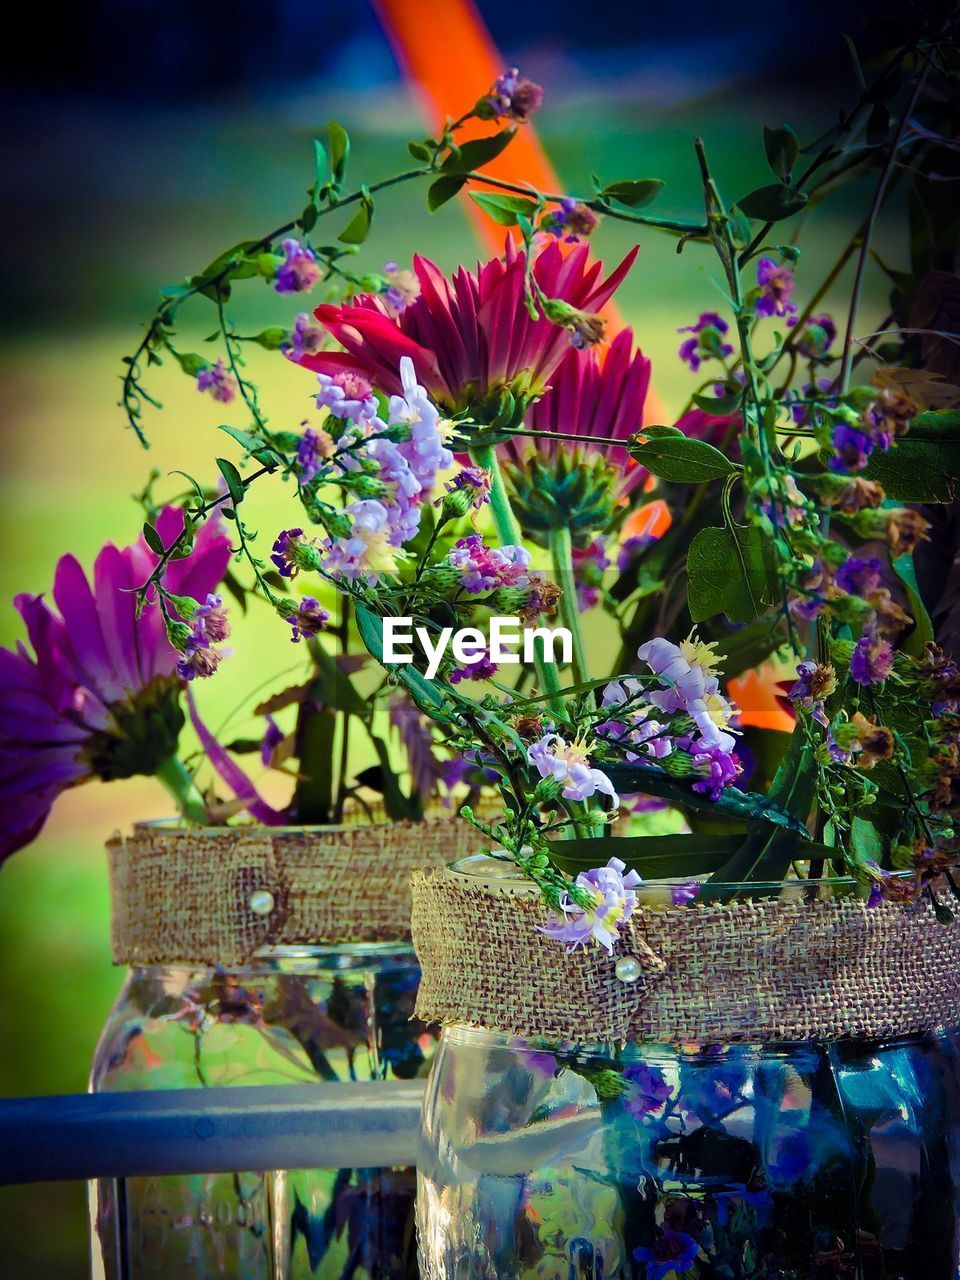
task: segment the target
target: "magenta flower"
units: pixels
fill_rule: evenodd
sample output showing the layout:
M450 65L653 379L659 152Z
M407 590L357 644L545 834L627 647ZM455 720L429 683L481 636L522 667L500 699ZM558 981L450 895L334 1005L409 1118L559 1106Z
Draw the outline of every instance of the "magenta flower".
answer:
M550 381L550 389L528 409L525 419L526 427L576 436L596 436L619 440L623 444L599 445L585 443L580 446L587 455L602 454L620 473L616 498L623 499L646 481L648 472L633 461L625 447L627 439L642 428L651 372L651 362L638 350L634 351L632 331L624 329L614 338L602 360L596 349L572 350L565 356ZM577 441L525 438L521 436L500 445L499 453L520 466L531 451L546 461L577 446Z
M554 939L565 943L568 951L587 944L591 938L611 955L619 934L619 927L633 914L637 899L635 888L641 881L637 871L631 870L624 876L625 862L612 856L606 866L579 873L575 882L576 887L592 899L592 905L586 908L579 905L566 893L562 900L559 913L551 912L545 925L540 927L541 932Z
M524 293L525 255L508 239L504 259L489 260L474 273L461 269L448 281L434 264L418 256L413 261L421 293L395 317L379 295L361 295L345 306L321 305L314 315L346 349L343 353L322 352L301 357L300 365L331 377L347 371L362 375L384 393L402 393L398 367L403 356L411 357L418 380L447 412L479 405L507 390L523 400L541 394L572 343L567 331L540 315L534 320L526 310ZM605 281L600 264L590 262L585 245L564 254L554 241L537 258L532 269L537 285L547 297L561 299L579 314L596 312L611 298L635 259L635 248Z
M169 643L158 604L148 601L138 619L136 592L154 568L157 559L142 540L122 550L108 543L97 557L91 582L73 555L59 559L52 588L56 612L40 596L18 595L14 603L25 622L33 653L22 643L14 651L0 650L0 860L32 840L42 827L59 792L93 777L109 779L153 773L174 754L183 720L179 705L178 651ZM226 572L230 558L230 539L213 518L200 527L191 556L171 560L162 583L173 594L205 600ZM155 524L161 540L168 546L183 528L182 512L166 507Z

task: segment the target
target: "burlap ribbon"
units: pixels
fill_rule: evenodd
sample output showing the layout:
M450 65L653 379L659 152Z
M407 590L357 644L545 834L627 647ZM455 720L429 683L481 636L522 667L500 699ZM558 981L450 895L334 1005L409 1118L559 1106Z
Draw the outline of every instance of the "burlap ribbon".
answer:
M416 1013L424 1022L463 1022L517 1035L578 1044L642 1040L673 1044L886 1037L960 1025L960 922L940 924L926 900L908 908L890 903L871 908L851 895L811 899L795 892L775 899L656 908L640 906L623 929L613 958L594 945L568 955L562 945L539 932L547 911L534 888L442 870L413 874L413 939L422 970ZM616 975L617 959L634 957L640 977L627 983Z
M231 966L241 964L263 946L408 941L411 902L408 876L416 868L437 867L477 849L484 837L455 814L417 822L388 822L324 828L250 828L192 829L163 824L136 824L130 836L115 835L107 844L112 904L112 943L115 963L140 965L176 962Z

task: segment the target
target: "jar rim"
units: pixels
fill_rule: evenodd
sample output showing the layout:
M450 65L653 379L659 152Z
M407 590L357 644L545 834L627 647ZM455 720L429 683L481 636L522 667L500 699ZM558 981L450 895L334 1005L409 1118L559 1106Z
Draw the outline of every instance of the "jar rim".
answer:
M495 881L498 887L511 892L536 892L536 886L519 872L511 856L503 851L501 857L495 852L483 852L466 855L449 864L449 871L457 876L472 880ZM774 881L729 881L715 887L727 894L732 890L752 894L788 891L797 892L816 889L861 889L863 884L850 875L838 876L833 875L812 879L795 877ZM645 895L677 885L695 882L706 887L709 876L688 875L644 880L634 889L641 901ZM909 878L913 873L907 870L886 873L893 878ZM715 890L712 885L704 897L712 896Z

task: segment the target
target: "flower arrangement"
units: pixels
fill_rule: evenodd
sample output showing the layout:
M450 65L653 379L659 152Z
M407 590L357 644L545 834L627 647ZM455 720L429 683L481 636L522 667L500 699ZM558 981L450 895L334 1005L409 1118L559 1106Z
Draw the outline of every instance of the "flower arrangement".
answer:
M789 126L762 130L772 182L731 201L716 181L703 140L693 147L703 206L690 218L649 213L664 184L650 177L595 181L590 195L544 192L484 172L543 101L542 89L512 70L438 136L410 142L411 169L349 189L350 137L336 122L316 144L316 174L305 209L279 228L230 248L165 296L123 372L122 408L145 445L149 370L171 360L209 397L246 420L222 426L239 453L162 509L145 489L146 524L135 548L103 551L92 588L73 561L61 562L54 594L60 618L38 599L18 600L35 651L2 654L13 713L2 722L5 795L20 813L4 837L7 852L33 836L56 791L89 775L155 772L173 786L187 819L224 820L244 808L260 822L335 816L348 791L345 748L331 773L337 723L361 723L377 763L363 774L397 815L417 810L438 787L461 789L462 814L540 890L551 911L545 933L565 945L614 948L641 879L669 878L675 903L756 892L789 876L817 881L829 870L853 878L866 900L930 898L943 919L954 913L960 684L956 663L942 645L928 560L934 527L960 476L956 342L939 319L947 272L936 267L945 214L933 178L956 164L944 124L942 34L922 30L869 82L827 135L804 149ZM591 254L609 220L674 240L681 257L712 254L716 290L697 319L678 315L679 357L698 381L675 423L652 423L645 410L652 369L629 328L612 336L601 312L632 268L637 249L608 271ZM303 683L263 701L263 741L222 744L205 729L196 705L203 680L219 676L230 626L219 585L276 613L278 644L299 644L310 667ZM505 230L504 254L448 277L424 257L358 274L352 268L391 186L422 180L433 213L463 191ZM799 239L807 212L853 176L872 187L864 219L822 284L806 280ZM780 697L796 724L791 734L745 730L725 682L772 658L796 668ZM316 411L300 429L270 426L253 373L252 343L315 395ZM873 234L880 211L898 184L918 203L911 268L874 267ZM202 798L173 761L183 691L207 753L234 799ZM289 324L245 337L231 317L239 285L258 281L291 301ZM285 814L264 803L232 755L255 748L274 765L297 759L295 799ZM294 506L287 526L262 542L244 514L251 485L284 484ZM875 334L857 336L864 274L884 269L895 285L890 318ZM507 682L490 630L505 617L530 637L533 662ZM214 310L213 357L180 349L180 317L188 302ZM431 652L390 660L384 630L402 618L438 641ZM855 273L845 317L823 311L823 299L848 262ZM480 784L498 788L504 816L486 824L471 803ZM648 835L657 805L680 834L666 847ZM410 785L402 789L390 751L391 732L404 742ZM548 644L553 621L570 636L569 657ZM295 705L296 728L281 730L274 716ZM490 130L462 141L465 124Z

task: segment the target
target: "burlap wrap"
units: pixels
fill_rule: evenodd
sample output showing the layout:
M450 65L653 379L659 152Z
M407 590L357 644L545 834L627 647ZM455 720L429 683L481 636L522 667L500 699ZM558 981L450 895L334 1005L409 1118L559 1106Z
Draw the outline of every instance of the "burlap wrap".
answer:
M107 844L112 904L112 944L115 963L143 965L180 962L229 966L241 964L263 946L394 941L409 941L410 898L409 875L417 867L437 867L475 850L483 838L466 822L453 814L420 822L357 824L325 828L251 828L193 829L138 823L128 838L116 834ZM271 894L274 903L267 914L256 914L250 900L260 890Z
M613 958L595 946L567 955L563 946L539 933L547 912L536 890L440 870L414 873L412 934L422 971L416 1013L426 1022L462 1022L521 1036L579 1043L643 1040L665 1043L712 1043L897 1036L960 1023L960 923L939 924L928 902L907 908L889 903L871 909L851 896L810 900L800 897L661 908L639 907L624 928ZM615 976L616 960L635 956L642 975L631 984Z

